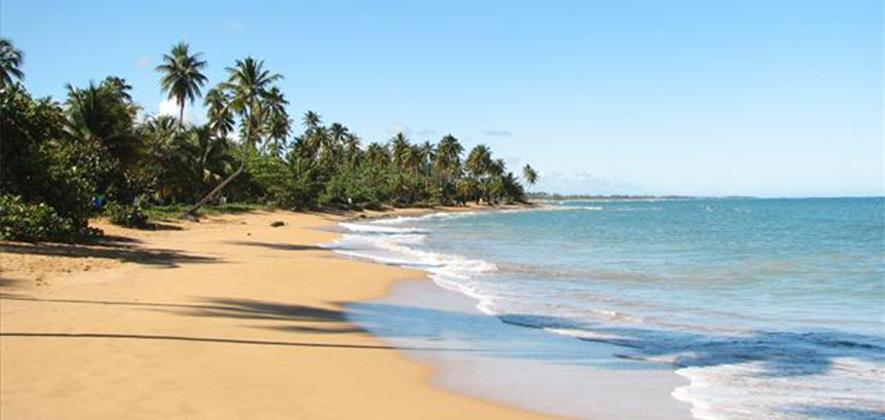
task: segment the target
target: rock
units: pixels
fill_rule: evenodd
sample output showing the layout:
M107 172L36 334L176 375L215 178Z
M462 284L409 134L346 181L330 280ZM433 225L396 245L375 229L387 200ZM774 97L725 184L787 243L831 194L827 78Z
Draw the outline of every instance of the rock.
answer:
M269 224L271 225L269 226L274 227L280 227L285 225L286 224L282 221L275 221Z

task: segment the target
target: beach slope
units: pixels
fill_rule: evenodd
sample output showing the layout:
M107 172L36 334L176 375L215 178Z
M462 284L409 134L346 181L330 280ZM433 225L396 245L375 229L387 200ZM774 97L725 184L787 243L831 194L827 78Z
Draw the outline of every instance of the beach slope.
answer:
M158 418L229 419L233 418L366 419L535 419L543 416L449 393L427 384L431 369L406 359L393 348L345 320L344 303L382 296L392 282L423 275L403 269L338 258L315 245L335 239L333 216L281 212L218 216L199 223L171 223L158 230L145 232L102 226L115 241L93 246L3 244L0 259L0 419L153 419ZM284 227L270 227L273 221L283 221ZM443 351L429 347L418 351Z

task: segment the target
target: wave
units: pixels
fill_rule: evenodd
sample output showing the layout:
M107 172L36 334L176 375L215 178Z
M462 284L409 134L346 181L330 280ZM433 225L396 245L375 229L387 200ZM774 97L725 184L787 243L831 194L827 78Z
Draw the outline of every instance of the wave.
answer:
M885 343L881 338L837 331L758 331L706 325L701 321L696 329L689 324L675 326L673 320L643 317L629 311L642 313L640 304L569 290L563 297L551 286L542 286L537 277L558 278L564 273L508 264L499 266L486 260L420 249L432 231L411 226L427 219L466 217L477 213L435 213L421 216L387 219L365 223L341 223L346 233L328 247L342 254L400 266L423 269L437 285L477 299L477 309L510 325L533 328L586 341L616 345L624 349L615 356L625 359L672 366L676 373L688 379L690 383L672 391L673 398L691 403L693 416L699 419L801 419L806 418L885 419L885 367ZM530 295L513 285L514 276L523 279L528 273L535 279L526 283L536 294ZM566 297L597 307L578 310L558 299Z

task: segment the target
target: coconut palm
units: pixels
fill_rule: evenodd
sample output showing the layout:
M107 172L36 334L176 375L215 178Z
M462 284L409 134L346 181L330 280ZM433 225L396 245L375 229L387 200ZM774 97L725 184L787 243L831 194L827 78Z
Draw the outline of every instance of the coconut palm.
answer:
M306 127L308 131L315 130L322 122L320 115L313 111L307 111L302 118L303 123Z
M207 109L207 117L210 128L215 135L221 137L225 137L234 130L235 124L234 116L230 104L230 97L223 89L213 88L207 92L204 100L204 104Z
M272 84L284 77L280 74L272 73L264 68L264 61L255 59L250 56L242 60L237 60L235 66L226 68L228 75L228 80L220 84L221 88L227 91L231 98L231 107L235 113L240 114L244 143L253 146L259 139L261 128L262 106L264 101L272 97Z
M237 60L234 66L226 68L229 79L218 86L230 97L230 109L240 116L240 122L243 133L242 140L243 148L243 159L238 169L220 183L192 207L185 212L185 218L195 218L197 210L219 193L232 181L242 173L245 168L247 149L254 148L261 132L263 111L267 98L273 100L272 84L283 78L280 74L272 73L264 68L264 61L248 57L242 60Z
M398 169L402 170L406 170L406 162L408 161L411 150L408 138L404 134L400 132L393 137L390 142L390 149L393 162Z
M491 152L487 146L481 144L474 147L469 154L464 166L471 174L473 177L480 178L487 174L492 165Z
M227 139L213 135L211 127L207 126L193 128L187 131L185 139L189 150L188 157L190 161L188 166L192 168L200 186L199 193L203 193L209 186L222 180L224 175L230 172L234 165L234 159L230 153Z
M164 75L161 81L162 90L168 93L168 98L176 101L180 108L179 122L183 127L183 114L186 100L192 103L196 97L201 96L201 88L208 79L201 72L207 65L206 61L200 59L202 53L190 54L188 44L181 42L171 48L170 54L164 54L162 58L163 63L154 69Z
M366 152L366 159L370 162L373 167L378 168L386 166L390 163L390 157L388 153L386 148L380 144L376 143L372 143L367 146Z
M10 40L6 38L0 38L0 90L13 83L13 78L21 82L24 78L24 74L21 69L23 62L23 54L21 50L16 49Z
M438 182L439 186L443 186L443 184L451 182L454 177L460 173L461 155L464 149L458 140L453 135L446 135L439 143L437 147L437 151L434 162L438 176Z
M533 185L537 182L538 176L537 172L527 163L523 168L523 176L526 181L529 185Z
M350 166L356 166L358 162L360 155L360 138L356 135L352 133L348 132L345 136L344 141L344 145L345 155Z

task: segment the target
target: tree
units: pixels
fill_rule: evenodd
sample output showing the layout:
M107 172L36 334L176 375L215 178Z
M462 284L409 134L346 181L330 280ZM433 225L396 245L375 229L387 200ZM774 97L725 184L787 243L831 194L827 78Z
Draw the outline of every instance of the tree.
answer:
M444 137L438 144L434 164L435 168L436 166L438 187L443 188L453 187L454 180L460 175L461 167L461 154L464 150L463 147L455 137L449 134Z
M320 115L313 111L307 111L302 118L303 123L306 127L308 131L315 130L322 122Z
M538 176L537 172L527 163L523 168L523 176L526 181L529 185L533 185L537 182Z
M161 83L162 90L168 93L168 99L174 99L180 107L179 123L183 126L183 115L186 99L193 103L195 98L201 96L201 88L208 78L200 72L208 65L206 61L200 59L202 53L190 54L188 44L181 42L172 48L169 54L164 54L162 58L163 63L154 69L159 72L164 74Z
M185 216L189 218L195 218L198 210L241 174L245 168L246 157L250 150L254 150L256 144L260 139L265 107L268 99L274 100L273 83L282 79L282 75L270 72L264 68L264 61L248 57L242 60L237 60L234 66L226 68L229 79L218 86L230 97L229 107L240 116L241 136L241 141L243 148L243 159L238 169L220 183L192 207L185 212Z
M216 136L225 137L234 130L235 124L234 116L230 106L230 98L225 91L217 88L213 88L208 91L204 100L204 104L207 109L207 116L210 128Z
M24 78L24 72L20 69L23 63L23 54L21 50L16 49L10 40L6 38L0 38L0 89L5 89L8 85L12 85L15 79L21 82Z
M411 146L408 139L404 134L400 132L393 137L390 142L390 150L393 162L397 169L404 171L406 170L406 164L410 158L411 150Z
M492 164L491 152L487 146L481 144L474 147L469 154L464 166L471 174L474 178L481 178L488 174Z

